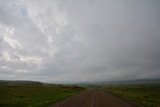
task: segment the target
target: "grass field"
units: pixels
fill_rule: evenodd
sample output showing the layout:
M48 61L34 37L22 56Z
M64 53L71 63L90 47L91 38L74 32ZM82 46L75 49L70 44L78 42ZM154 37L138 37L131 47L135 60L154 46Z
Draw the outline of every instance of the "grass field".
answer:
M105 87L105 89L114 95L118 96L131 102L136 102L136 105L140 106L149 107L160 107L160 85L115 85L113 86L114 85Z
M83 88L70 86L65 86L47 85L0 85L0 107L45 107L53 103L64 99L68 97L78 93L83 90Z

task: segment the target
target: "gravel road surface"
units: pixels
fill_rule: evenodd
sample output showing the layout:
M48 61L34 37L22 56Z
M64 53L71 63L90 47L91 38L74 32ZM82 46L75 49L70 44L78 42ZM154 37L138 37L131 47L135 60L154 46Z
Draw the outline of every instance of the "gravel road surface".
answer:
M94 89L90 90L86 90L86 91L81 93L81 94L74 96L68 99L53 105L53 106L50 107L133 107L133 105L130 105L132 104L126 102L121 99L114 96L102 90Z

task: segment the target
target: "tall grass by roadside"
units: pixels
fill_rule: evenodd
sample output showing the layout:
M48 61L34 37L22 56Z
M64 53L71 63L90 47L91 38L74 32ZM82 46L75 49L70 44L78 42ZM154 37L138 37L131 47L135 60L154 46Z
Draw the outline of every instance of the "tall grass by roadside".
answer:
M132 102L136 102L139 105L146 107L160 107L160 85L111 85L113 86L109 86L105 87L105 89L114 95L118 96L122 98Z
M47 85L0 85L0 107L45 107L50 104L64 99L75 94L79 93L83 88L71 86L65 86Z

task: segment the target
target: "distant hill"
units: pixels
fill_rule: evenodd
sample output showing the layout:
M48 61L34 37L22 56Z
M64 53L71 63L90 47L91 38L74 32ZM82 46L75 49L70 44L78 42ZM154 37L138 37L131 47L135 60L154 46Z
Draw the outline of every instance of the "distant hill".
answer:
M129 80L119 81L115 81L103 82L98 83L100 84L160 84L160 79L138 79L136 80Z
M58 87L62 87L65 85L60 84L46 83L37 81L23 80L0 80L0 85L37 85L50 86Z
M131 80L115 81L99 82L89 83L91 82L87 83L76 83L81 86L82 84L82 86L85 85L96 85L94 86L105 85L120 84L125 84L123 85L127 84L125 85L132 84L159 84L160 86L160 79L140 79L136 80ZM36 85L47 85L62 86L60 85L64 86L61 84L45 83L37 81L21 80L0 80L0 85L33 85L31 84Z
M80 83L77 85L84 87L100 87L104 85L135 85L133 84L138 85L138 84L151 85L160 85L160 79L139 79L135 80L125 80L121 81L123 80L119 81L109 81L103 82L105 81L101 82L94 82Z
M19 80L0 80L0 85L23 85L23 84L27 85L28 84L40 85L44 84L42 82L34 81L29 81L25 80L27 81Z

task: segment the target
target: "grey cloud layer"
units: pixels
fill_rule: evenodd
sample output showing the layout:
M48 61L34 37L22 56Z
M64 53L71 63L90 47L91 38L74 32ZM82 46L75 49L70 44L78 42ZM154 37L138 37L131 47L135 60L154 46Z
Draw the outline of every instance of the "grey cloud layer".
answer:
M160 78L160 36L159 37L160 31L160 1L158 0L133 0L119 0L121 1L113 0L81 0L77 1L73 0L39 0L29 1L21 0L23 1L0 0L1 4L0 5L0 79L25 79L46 81L53 82L90 82L99 81L122 80L132 79L155 78Z

